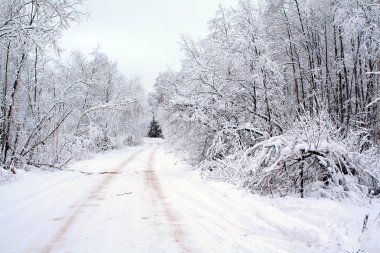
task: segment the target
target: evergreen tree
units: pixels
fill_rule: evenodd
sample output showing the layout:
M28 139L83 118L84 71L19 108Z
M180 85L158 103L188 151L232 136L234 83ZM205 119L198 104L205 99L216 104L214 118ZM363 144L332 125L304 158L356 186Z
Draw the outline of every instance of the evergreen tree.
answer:
M157 121L153 118L151 123L150 128L148 135L148 137L153 138L162 138L163 136L162 137L162 132L160 127Z

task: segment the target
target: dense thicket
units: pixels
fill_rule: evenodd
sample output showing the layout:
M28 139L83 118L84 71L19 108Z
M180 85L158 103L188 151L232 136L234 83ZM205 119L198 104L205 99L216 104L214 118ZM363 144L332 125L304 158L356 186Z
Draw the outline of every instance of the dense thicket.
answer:
M379 170L380 118L380 89L379 85L380 51L380 2L371 0L349 0L345 1L331 0L267 0L257 1L243 0L234 8L220 8L216 15L209 23L209 35L198 42L184 36L182 43L186 56L179 72L169 71L160 74L156 81L154 97L158 118L163 127L165 137L185 148L193 151L192 156L198 159L200 166L208 175L237 183L241 183L262 192L282 195L296 192L302 196L316 193L323 196L332 191L346 196L352 188L363 192L369 187L378 187Z
M63 30L67 28L70 22L77 21L82 15L79 10L83 0L9 0L0 2L0 85L1 104L0 129L0 165L8 168L12 165L19 167L24 165L45 166L61 166L72 158L89 151L94 151L137 142L144 133L142 116L146 108L143 92L137 79L127 79L118 72L116 63L96 50L90 56L86 57L77 52L73 54L68 62L57 61L52 56L58 50L57 43Z

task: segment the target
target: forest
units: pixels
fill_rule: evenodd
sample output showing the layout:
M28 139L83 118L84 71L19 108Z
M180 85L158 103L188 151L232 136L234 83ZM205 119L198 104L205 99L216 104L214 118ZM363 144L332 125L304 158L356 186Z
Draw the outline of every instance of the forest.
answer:
M199 41L183 35L181 45L186 55L179 71L168 70L159 74L151 101L154 106L157 119L161 124L164 137L185 153L190 161L200 169L205 177L226 181L266 195L283 196L291 194L302 197L312 196L338 198L379 193L380 164L380 61L380 2L371 0L323 0L319 1L303 0L270 0L264 1L241 0L236 6L228 8L220 7L216 14L209 22L209 34Z
M89 153L139 143L144 134L148 101L137 77L129 78L120 73L116 62L96 49L89 55L74 51L68 59L61 59L59 41L63 31L69 27L71 22L77 22L85 16L81 11L83 0L34 0L30 1L20 0L0 1L0 77L1 87L0 146L1 150L0 164L7 169L14 167L20 168L39 167L61 168L73 159L77 160Z
M380 173L380 3L372 0L322 1L298 0L284 0L264 1L242 0L232 7L221 7L209 22L209 33L205 38L196 40L184 35L181 40L182 50L186 53L179 71L168 70L160 73L149 98L137 77L126 77L118 70L117 63L98 49L87 55L75 50L68 59L61 59L59 42L62 32L85 15L81 12L82 0L51 0L35 1L13 0L1 2L0 28L1 128L1 166L5 168L47 167L59 168L90 153L141 143L143 137L147 135L151 109L156 119L152 123L161 130L153 136L163 136L181 152L185 152L188 160L200 170L204 177L226 181L260 193L275 196L294 194L301 197L314 196L342 198L352 195L378 194Z

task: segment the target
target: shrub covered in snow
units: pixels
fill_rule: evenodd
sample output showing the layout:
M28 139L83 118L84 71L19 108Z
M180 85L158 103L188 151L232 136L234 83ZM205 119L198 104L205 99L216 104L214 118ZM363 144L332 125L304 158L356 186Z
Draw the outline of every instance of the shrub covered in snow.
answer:
M213 145L209 152L209 158L202 162L200 167L207 176L243 185L248 188L266 194L281 196L292 194L298 194L302 197L308 196L335 197L341 198L349 196L353 193L367 195L371 190L378 191L380 166L379 159L372 153L380 151L374 148L360 155L357 151L355 135L344 136L331 121L327 113L322 112L315 115L301 115L290 130L281 135L275 136L259 142L251 147L245 149L235 150L232 154L215 156L215 150L224 150L218 146L222 143L217 137L219 145Z

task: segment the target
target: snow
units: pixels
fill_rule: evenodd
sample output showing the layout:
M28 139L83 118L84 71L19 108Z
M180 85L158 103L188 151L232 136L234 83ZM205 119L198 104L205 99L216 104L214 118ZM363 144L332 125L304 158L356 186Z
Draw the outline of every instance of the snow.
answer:
M95 155L90 159L75 163L64 171L51 172L38 170L19 172L13 182L1 182L0 187L0 252L229 252L287 252L292 253L303 252L357 252L360 248L363 252L380 253L380 217L375 221L380 211L379 199L373 199L369 204L332 201L328 199L302 199L291 197L273 199L252 194L230 184L201 179L198 173L167 148L162 141L147 139L143 146L111 151ZM366 214L370 214L367 229L362 235L363 221Z

